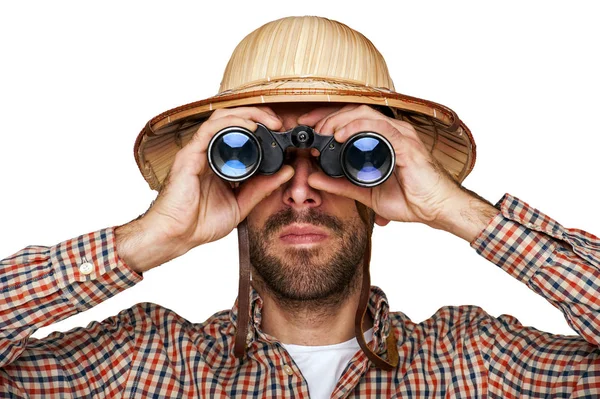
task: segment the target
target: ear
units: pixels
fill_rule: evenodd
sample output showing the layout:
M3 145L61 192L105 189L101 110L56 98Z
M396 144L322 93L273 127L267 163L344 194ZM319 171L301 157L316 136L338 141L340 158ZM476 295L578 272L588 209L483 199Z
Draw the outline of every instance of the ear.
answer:
M387 225L390 221L390 220L384 218L376 214L375 217L375 222L378 226L382 226L382 227Z

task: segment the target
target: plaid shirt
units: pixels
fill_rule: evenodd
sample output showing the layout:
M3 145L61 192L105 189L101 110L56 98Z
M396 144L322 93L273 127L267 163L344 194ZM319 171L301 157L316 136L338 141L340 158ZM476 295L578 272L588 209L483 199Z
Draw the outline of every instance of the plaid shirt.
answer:
M29 247L0 262L0 397L47 398L53 397L100 398L193 397L227 398L232 397L309 398L308 386L295 363L277 339L260 331L262 299L252 290L252 323L248 336L248 357L241 363L232 353L236 327L237 301L232 310L219 312L200 325L191 323L169 310L153 304L141 303L104 321L39 340L29 337L37 329L89 308L142 280L117 257L112 228L72 239L52 247ZM492 317L476 305L443 307L427 320L417 325L400 312L390 312L386 297L379 288L372 286L369 307L374 320L373 348L385 357L387 334L396 334L400 360L397 369L388 372L373 368L362 351L358 351L345 369L331 397L480 398L600 398L600 294L600 239L588 233L563 226L507 193L497 205L501 211L471 245L477 252L544 297L563 312L570 325L580 336L557 336L524 326L511 316Z

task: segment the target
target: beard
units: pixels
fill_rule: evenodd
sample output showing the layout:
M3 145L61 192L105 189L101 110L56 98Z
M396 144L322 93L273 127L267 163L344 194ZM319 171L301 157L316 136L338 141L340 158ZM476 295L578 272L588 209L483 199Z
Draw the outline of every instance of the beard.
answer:
M266 291L276 300L281 307L291 311L307 310L314 311L318 310L323 311L336 309L355 292L361 288L362 270L361 266L369 234L367 227L358 214L348 219L342 220L312 207L302 213L298 213L290 207L268 217L263 228L259 230L248 225L250 252L250 260L257 275L252 284ZM284 227L293 223L307 223L325 227L332 233L329 237L330 243L309 248L286 248L282 255L276 255L275 251L278 240L278 232Z

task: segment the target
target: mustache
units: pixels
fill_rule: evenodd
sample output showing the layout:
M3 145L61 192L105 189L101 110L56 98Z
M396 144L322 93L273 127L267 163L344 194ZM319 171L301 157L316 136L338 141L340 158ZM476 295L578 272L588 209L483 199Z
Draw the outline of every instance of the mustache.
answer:
M306 211L299 213L290 208L287 208L272 215L266 220L264 228L265 235L268 235L284 227L293 223L305 223L327 227L339 235L343 234L343 222L337 217L327 214L320 210L314 208L310 208Z

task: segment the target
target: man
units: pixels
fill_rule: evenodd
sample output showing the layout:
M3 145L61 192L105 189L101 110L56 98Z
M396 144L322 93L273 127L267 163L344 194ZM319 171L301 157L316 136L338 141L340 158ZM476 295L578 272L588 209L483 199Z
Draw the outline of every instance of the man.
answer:
M171 110L151 120L136 141L136 160L149 184L161 192L147 214L123 226L85 235L50 248L31 247L3 261L3 293L8 306L3 308L3 390L17 395L132 396L238 396L315 397L374 396L445 397L594 395L597 385L597 318L594 309L599 260L597 238L584 232L566 229L513 196L505 196L497 208L459 186L474 165L474 146L468 130L452 111L435 103L395 94L381 56L366 39L341 24L315 18L290 18L268 24L247 37L233 54L218 96ZM390 314L383 292L371 288L367 313L360 312L364 297L372 223L384 225L391 221L417 222L450 232L471 243L477 251L560 307L581 338L553 336L523 327L511 317L493 318L477 307L446 307L418 326L399 313ZM249 325L247 307L239 305L196 326L158 305L142 304L101 323L27 345L27 338L36 328L90 307L140 280L141 274L197 246L220 239L236 228L244 233L247 223L248 241L240 234L241 263L249 258L253 267ZM303 124L342 143L359 131L374 131L389 139L397 156L394 172L386 182L373 188L357 187L345 179L328 178L317 166L313 149L289 149L286 165L272 176L253 176L234 190L208 168L207 151L210 139L220 130L233 125L255 130L258 122L277 132ZM300 71L261 69L249 59L266 60L271 48L289 49L292 43L305 50L293 61L277 57L270 68L291 65L315 55ZM309 49L322 49L328 39L346 51L325 71L316 68L325 61ZM322 34L307 38L305 32L314 32L324 26ZM266 75L258 81L254 73Z

